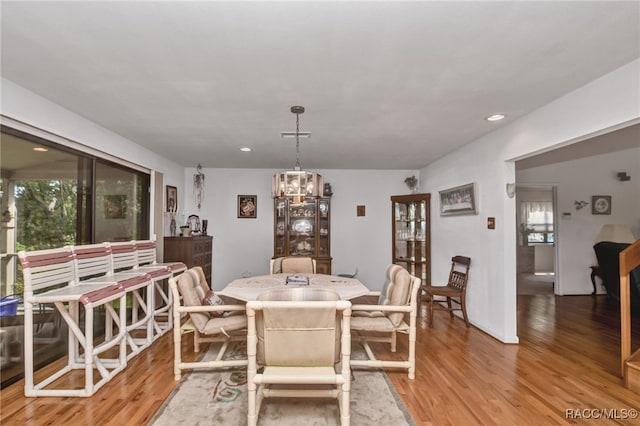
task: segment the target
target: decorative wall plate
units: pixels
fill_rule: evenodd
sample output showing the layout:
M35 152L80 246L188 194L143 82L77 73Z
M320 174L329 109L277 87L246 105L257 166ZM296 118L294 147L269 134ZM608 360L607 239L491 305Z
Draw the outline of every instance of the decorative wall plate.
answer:
M300 219L302 220L296 220L292 225L292 230L299 233L311 233L312 231L312 225L310 221L305 219Z
M597 215L611 215L611 196L597 195L592 197L592 214Z

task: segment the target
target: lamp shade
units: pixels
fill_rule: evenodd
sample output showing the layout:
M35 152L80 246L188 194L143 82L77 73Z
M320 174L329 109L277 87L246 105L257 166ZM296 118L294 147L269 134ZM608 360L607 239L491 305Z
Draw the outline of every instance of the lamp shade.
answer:
M283 197L313 197L317 198L323 196L323 179L321 175L311 172L299 170L292 170L275 174L273 178L272 187L272 195L274 198Z
M614 242L621 243L635 243L635 238L630 229L629 225L619 224L606 224L602 226L602 227L596 238L596 243L604 241Z

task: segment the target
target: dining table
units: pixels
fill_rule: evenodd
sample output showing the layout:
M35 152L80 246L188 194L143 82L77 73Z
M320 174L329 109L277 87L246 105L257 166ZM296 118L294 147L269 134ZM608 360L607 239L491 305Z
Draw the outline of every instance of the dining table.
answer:
M350 300L368 294L370 290L356 278L350 278L332 275L320 274L281 274L265 275L236 279L232 281L217 294L243 301L249 301L256 300L260 294L270 290L281 288L303 288L301 287L329 289L338 293L342 300ZM300 277L308 277L308 284L301 284L287 283L288 277L296 279Z

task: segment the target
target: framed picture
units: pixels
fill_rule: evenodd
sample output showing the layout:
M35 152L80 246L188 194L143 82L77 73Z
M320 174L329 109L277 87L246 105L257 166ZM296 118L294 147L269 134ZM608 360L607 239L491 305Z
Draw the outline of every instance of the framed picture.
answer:
M126 207L127 195L104 195L104 210L105 218L110 219L121 219L126 217Z
M468 184L445 190L439 191L440 207L440 215L443 216L456 215L473 214L477 214L476 206L475 183Z
M177 193L177 189L175 186L171 186L167 185L166 188L166 212L177 212L178 203Z
M612 197L605 195L593 195L592 198L592 215L611 215L611 203Z
M237 217L240 218L257 218L257 195L238 195L237 198L238 198Z

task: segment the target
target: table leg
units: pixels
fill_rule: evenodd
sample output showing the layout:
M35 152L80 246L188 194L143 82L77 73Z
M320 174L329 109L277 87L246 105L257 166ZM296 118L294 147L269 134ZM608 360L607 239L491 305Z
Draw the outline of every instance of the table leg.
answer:
M595 277L600 277L602 280L602 278L600 274L600 270L599 265L592 265L591 267L590 265L591 271L590 277L592 282L593 290L592 295L596 295L597 291L596 282Z

